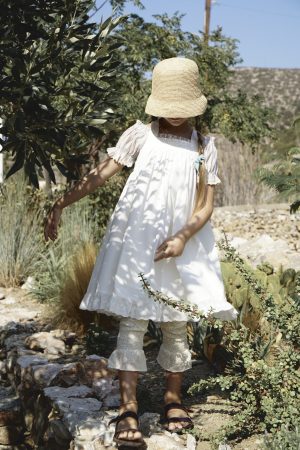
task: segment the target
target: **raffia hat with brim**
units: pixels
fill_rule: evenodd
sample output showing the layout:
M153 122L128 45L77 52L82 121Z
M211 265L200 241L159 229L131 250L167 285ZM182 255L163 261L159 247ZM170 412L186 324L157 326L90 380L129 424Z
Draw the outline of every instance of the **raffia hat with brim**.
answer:
M199 70L196 62L190 59L182 57L171 57L163 60L156 64L153 70L152 79L152 90L146 104L145 112L150 115L158 117L175 118L186 118L200 115L205 112L207 105L207 98L201 93Z

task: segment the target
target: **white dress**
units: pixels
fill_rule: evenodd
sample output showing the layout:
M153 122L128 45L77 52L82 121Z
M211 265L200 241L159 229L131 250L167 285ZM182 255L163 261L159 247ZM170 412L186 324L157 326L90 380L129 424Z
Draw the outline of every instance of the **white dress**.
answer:
M143 273L153 289L158 290L172 298L196 305L206 315L212 306L214 317L224 320L234 320L239 313L226 299L218 252L210 220L187 241L182 255L163 259L154 262L155 251L164 240L181 229L191 217L196 193L196 170L193 163L197 156L198 138L194 128L191 140L168 135L158 134L158 119L148 126L138 120L135 124L124 131L115 147L107 149L108 155L121 164L134 168L129 176L107 226L95 264L88 287L79 307L80 309L100 312L120 318L125 317L163 322L174 321L199 321L185 313L177 310L172 307L153 300L143 288L139 273ZM222 182L217 174L217 150L214 144L214 137L206 137L204 152L207 184L217 184Z

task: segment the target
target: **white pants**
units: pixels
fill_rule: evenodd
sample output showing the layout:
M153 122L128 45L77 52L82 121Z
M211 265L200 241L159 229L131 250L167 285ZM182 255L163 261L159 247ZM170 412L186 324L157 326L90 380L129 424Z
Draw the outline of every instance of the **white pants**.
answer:
M148 320L141 320L125 317L120 320L120 325L117 343L117 348L113 351L108 360L108 367L120 370L133 371L147 371L147 367L145 355L143 348L143 339L148 327ZM158 352L157 361L163 369L173 372L182 372L192 367L191 360L191 355L188 344L187 337L187 322L181 321L174 321L172 322L160 322L160 326L163 334L163 341Z

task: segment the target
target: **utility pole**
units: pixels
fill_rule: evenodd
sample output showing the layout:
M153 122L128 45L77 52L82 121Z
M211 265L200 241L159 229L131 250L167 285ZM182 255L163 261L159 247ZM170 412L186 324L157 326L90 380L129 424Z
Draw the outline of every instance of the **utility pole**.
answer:
M204 26L204 41L207 45L208 44L209 38L210 23L211 5L211 0L205 0L205 7Z

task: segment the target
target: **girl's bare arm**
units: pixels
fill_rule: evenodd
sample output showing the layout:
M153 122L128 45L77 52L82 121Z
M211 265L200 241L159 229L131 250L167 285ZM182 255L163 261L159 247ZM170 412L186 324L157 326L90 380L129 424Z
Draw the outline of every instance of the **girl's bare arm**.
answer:
M71 204L91 193L95 191L99 187L103 185L107 179L108 179L118 172L121 171L124 166L113 159L109 157L101 162L97 167L93 169L86 175L80 180L67 192L54 203L54 207L58 207L62 209Z
M201 229L210 218L213 212L214 206L214 201L215 185L207 185L206 198L206 202L204 207L194 213L184 226L176 233L176 236L181 237L185 241L186 241L197 232Z
M57 230L62 212L63 208L71 204L93 192L99 187L103 185L105 181L121 170L124 166L110 157L108 157L95 168L93 169L79 181L67 192L55 201L47 218L44 227L44 237L47 242L49 238L54 241L57 237Z

